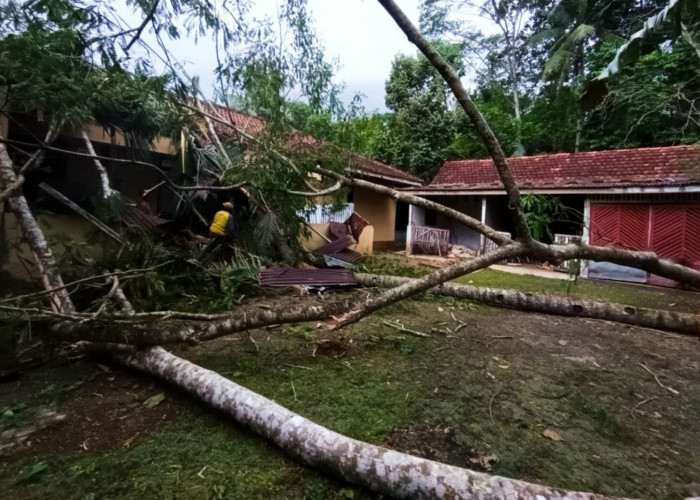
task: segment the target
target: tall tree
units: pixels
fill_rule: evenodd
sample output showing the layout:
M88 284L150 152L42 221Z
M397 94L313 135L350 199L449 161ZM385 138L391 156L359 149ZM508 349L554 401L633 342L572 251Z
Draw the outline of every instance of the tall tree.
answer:
M445 150L451 141L454 126L449 107L449 92L446 85L424 56L413 57L401 55L393 61L390 77L386 83L386 106L395 113L393 122L390 126L393 132L392 142L386 156L391 163L408 168L411 172L427 179L432 176L445 158ZM453 44L440 43L436 46L456 67L461 67L461 46Z

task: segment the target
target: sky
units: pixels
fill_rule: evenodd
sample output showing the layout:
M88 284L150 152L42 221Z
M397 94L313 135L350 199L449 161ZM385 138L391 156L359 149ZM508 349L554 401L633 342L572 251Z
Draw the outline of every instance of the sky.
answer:
M374 0L309 0L309 7L315 19L315 27L326 49L328 59L338 58L340 65L336 80L346 84L344 96L348 101L356 92L360 92L366 96L363 102L368 112L386 110L384 103L384 85L389 76L392 62L395 56L400 53L411 55L417 53L415 48L382 7ZM419 0L398 0L398 4L410 19L417 25L419 15L418 8Z
M357 92L364 95L363 104L368 113L386 111L384 100L384 85L389 76L393 59L399 54L414 55L416 49L376 0L307 0L314 22L314 27L325 48L327 60L337 60L338 64L335 81L346 85L342 97L347 104ZM212 96L215 80L212 69L217 65L213 42L205 38L196 42L192 39L185 38L177 41L168 42L169 48L184 65L190 76L199 76L202 88L206 95ZM419 0L397 0L398 5L417 26L419 14ZM126 19L135 21L136 26L142 16L134 16L125 5L122 11ZM278 2L271 0L265 0L259 4L263 10L268 9L272 12ZM142 39L153 41L146 32Z

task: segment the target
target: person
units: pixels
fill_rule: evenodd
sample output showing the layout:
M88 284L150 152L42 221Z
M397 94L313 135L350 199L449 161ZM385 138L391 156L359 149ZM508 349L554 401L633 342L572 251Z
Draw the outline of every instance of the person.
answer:
M233 204L230 202L225 202L222 206L223 208L216 213L209 228L210 234L212 238L211 242L204 248L202 254L204 256L201 263L205 264L211 261L220 250L225 247L226 243L232 239L234 232Z
M216 238L226 239L230 239L233 235L234 230L233 205L230 201L223 203L223 209L218 211L215 215L209 229L210 230L210 234Z

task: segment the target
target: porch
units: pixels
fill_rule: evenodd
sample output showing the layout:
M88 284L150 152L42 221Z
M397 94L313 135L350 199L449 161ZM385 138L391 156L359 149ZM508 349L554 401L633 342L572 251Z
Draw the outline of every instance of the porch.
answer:
M409 205L406 250L407 255L426 252L426 245L415 244L416 228L437 229L436 234L447 231L446 241L449 245L461 247L475 254L483 253L490 241L481 234L449 217L421 207ZM508 200L504 194L481 195L472 195L434 194L426 198L459 211L478 220L496 230L513 236L515 231L508 209ZM553 222L550 227L551 234L580 235L583 231L584 209L584 195L574 194L567 194L558 196L565 208L566 215L563 220ZM549 243L554 241L546 234L542 242ZM422 230L422 235L427 232Z

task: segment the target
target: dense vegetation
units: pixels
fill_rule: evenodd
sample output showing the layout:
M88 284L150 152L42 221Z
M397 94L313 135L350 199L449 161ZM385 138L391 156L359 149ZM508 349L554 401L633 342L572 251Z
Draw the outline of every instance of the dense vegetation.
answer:
M477 4L482 16L498 26L501 34L487 36L472 26L465 13L474 11L474 3L457 0L423 0L421 7L421 28L473 87L472 96L508 153L515 155L637 147L661 146L697 142L700 137L700 113L696 104L700 94L700 79L697 40L663 26L644 40L643 47L634 49L641 57L608 80L606 96L591 103L580 100L588 82L598 76L612 60L618 47L641 27L647 16L659 11L667 2L652 0L647 2L584 0L507 0ZM357 103L338 121L331 112L324 115L303 113L303 105L298 105L291 121L298 127L350 149L406 169L428 179L445 159L486 157L486 152L464 113L457 109L445 84L423 56L398 55L386 82L386 103L389 113L365 115Z

